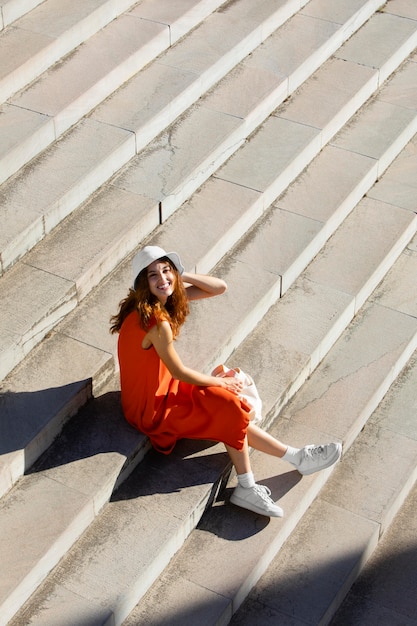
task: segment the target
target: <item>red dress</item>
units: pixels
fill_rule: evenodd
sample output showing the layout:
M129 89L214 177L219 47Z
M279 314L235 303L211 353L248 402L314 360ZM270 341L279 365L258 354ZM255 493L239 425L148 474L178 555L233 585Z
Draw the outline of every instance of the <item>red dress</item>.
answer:
M159 357L153 346L146 350L142 348L142 342L146 332L140 327L138 313L132 312L125 318L120 331L118 345L118 354L120 367L122 407L126 420L137 429L148 435L154 448L160 452L170 454L177 440L184 438L220 441L240 450L243 445L249 420L250 407L229 391L223 388L198 386L173 379L169 371Z

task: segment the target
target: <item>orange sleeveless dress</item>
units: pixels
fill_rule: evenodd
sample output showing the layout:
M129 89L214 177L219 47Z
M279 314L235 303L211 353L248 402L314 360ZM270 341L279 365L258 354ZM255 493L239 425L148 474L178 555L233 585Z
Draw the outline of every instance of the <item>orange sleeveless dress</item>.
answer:
M120 369L122 407L126 420L133 426L148 436L154 448L167 455L172 451L177 440L185 438L194 439L205 439L223 442L239 450L242 449L249 420L250 407L236 395L221 387L202 387L174 380L169 371L159 357L153 346L146 350L142 348L142 341L146 333L140 326L137 312L132 312L125 318L120 331L118 343L118 353Z

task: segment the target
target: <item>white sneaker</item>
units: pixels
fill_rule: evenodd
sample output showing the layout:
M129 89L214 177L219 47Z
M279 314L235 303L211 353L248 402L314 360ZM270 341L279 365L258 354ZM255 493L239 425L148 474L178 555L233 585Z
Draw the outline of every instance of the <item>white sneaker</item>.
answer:
M301 460L298 466L296 466L297 470L303 475L308 475L329 467L339 460L342 452L342 445L339 443L328 443L330 444L318 445L308 445L301 449Z
M274 503L274 501L270 498L271 492L268 487L256 484L252 487L246 488L238 485L234 490L229 501L239 507L247 509L259 514L272 517L283 517L284 513L282 509Z

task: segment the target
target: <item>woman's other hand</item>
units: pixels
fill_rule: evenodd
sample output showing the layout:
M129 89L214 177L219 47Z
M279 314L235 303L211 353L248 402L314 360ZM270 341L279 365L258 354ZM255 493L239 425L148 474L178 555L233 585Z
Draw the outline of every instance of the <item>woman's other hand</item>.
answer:
M216 376L215 380L220 384L217 385L227 389L233 393L238 394L242 391L243 387L243 382L235 377L223 377L217 378Z

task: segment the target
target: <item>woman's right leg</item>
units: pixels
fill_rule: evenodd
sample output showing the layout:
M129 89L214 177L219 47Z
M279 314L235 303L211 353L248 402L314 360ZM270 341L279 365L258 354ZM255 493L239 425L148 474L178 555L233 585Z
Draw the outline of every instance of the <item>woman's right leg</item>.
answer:
M230 501L236 505L262 515L277 517L283 517L283 510L270 498L271 491L263 486L256 484L252 473L249 455L249 450L247 437L245 437L244 446L240 451L225 444L226 449L236 470L238 480L238 484L231 496Z
M251 466L250 462L249 453L248 442L247 437L245 437L244 446L240 451L232 447L225 444L226 449L238 475L247 473L251 472Z

